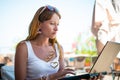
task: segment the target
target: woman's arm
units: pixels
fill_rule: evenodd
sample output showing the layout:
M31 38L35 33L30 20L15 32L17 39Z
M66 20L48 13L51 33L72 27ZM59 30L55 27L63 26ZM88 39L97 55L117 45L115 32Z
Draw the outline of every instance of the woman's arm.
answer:
M25 42L22 42L18 44L16 48L15 59L15 80L25 80L26 76L26 72L27 62L27 48Z
M65 69L65 65L64 56L64 52L62 47L61 46L61 51L59 60L59 64L60 66L59 71L60 71Z

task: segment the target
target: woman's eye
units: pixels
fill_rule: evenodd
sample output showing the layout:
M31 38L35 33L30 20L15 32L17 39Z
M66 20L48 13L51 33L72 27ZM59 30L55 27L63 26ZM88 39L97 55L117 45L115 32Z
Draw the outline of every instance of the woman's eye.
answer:
M54 25L54 23L49 23L52 25Z
M50 25L58 25L56 26L60 25L55 23L50 23Z

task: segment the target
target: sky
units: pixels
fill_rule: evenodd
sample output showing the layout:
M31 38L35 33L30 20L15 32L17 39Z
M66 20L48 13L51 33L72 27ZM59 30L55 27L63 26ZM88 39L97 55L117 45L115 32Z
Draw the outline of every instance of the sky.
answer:
M63 47L65 52L71 51L71 45L72 43L79 33L80 32L89 31L90 29L91 24L93 7L94 3L94 0L0 0L0 53L14 53L15 51L15 46L19 41L23 40L27 37L28 33L28 28L31 21L35 13L39 7L46 5L50 5L54 6L59 10L62 17L60 21L59 30L57 36L57 38L60 43Z

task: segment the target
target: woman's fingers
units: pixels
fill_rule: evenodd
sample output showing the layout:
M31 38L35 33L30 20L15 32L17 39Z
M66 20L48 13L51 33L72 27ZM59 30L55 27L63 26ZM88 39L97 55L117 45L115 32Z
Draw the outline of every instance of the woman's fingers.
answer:
M75 70L73 69L66 68L68 69L64 69L65 73L67 74L71 74L75 75Z

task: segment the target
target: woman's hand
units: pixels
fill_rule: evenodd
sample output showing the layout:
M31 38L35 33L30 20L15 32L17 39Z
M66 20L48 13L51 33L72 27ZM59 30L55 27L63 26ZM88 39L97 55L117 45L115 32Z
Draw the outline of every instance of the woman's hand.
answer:
M68 74L76 75L75 74L75 70L70 68L65 68L67 69L64 69L58 72L58 73L60 77L60 78L64 77Z
M64 77L68 74L72 74L75 75L75 70L73 69L68 68L66 69L61 70L54 74L50 75L49 76L50 80L54 80L59 79Z

